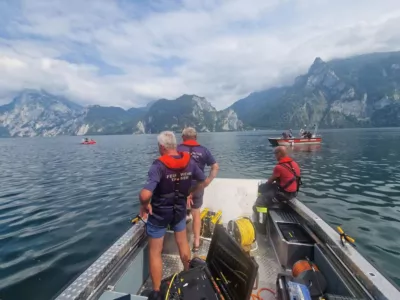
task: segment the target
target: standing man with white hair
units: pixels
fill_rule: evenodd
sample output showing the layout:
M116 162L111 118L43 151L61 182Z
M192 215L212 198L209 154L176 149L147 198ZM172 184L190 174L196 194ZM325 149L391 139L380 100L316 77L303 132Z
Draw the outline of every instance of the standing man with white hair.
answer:
M205 147L200 145L197 141L197 133L195 129L191 127L188 127L183 130L182 135L183 143L178 146L178 151L184 151L189 152L191 156L196 162L203 173L206 165L211 167L207 182L207 185L216 177L219 169L219 167L210 151ZM193 222L194 244L192 249L193 253L198 252L200 243L200 230L201 226L200 213L200 209L203 203L204 188L196 192L192 192L193 198L191 208L192 218L193 216ZM192 183L195 185L195 182Z
M144 217L148 215L148 219L146 227L147 234L149 238L149 246L150 274L153 285L153 291L150 299L158 299L160 296L160 288L162 277L162 259L161 255L163 246L163 240L168 226L175 231L175 238L178 246L181 259L186 271L189 268L190 250L186 234L186 208L191 198L188 198L191 190L195 191L200 189L204 189L208 184L207 178L187 152L178 152L176 139L174 133L169 131L164 131L158 137L158 147L161 155L158 159L154 161L148 173L148 178L144 188L140 191L139 199L141 204L140 211L140 215ZM193 188L193 181L197 183Z

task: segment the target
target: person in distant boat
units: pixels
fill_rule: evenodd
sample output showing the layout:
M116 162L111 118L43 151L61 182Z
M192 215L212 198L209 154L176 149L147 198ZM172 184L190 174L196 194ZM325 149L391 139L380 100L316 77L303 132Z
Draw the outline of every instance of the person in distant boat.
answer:
M161 296L159 292L162 276L162 258L161 256L164 236L167 230L168 226L175 232L175 238L178 246L181 259L186 271L189 267L190 250L186 234L186 208L192 201L192 196L190 192L196 192L208 185L208 180L202 171L191 157L189 153L177 151L177 142L174 133L170 131L164 131L157 136L160 157L155 160L150 168L147 181L139 195L140 205L140 216L144 218L148 217L146 231L149 238L149 255L150 275L152 280L153 288L151 300ZM197 184L193 189L191 181L196 181Z
M289 129L289 138L293 138L293 134L292 129Z
M86 138L85 137L84 142L89 142L89 140L90 139Z
M178 147L178 151L189 152L191 156L196 162L199 167L203 173L206 165L211 167L210 172L208 176L208 180L209 184L218 174L219 166L210 151L205 147L200 145L197 141L197 133L195 129L191 127L188 127L183 130L182 135L183 142ZM203 203L204 190L201 190L193 195L193 204L191 207L191 212L193 220L193 224L194 242L192 250L194 253L198 252L200 243L200 229L201 225L200 214L200 209ZM194 181L193 184L197 184Z
M289 138L288 137L288 134L285 132L282 133L282 138L285 139Z
M269 207L275 202L285 202L295 198L299 190L301 183L301 174L299 166L293 159L288 156L286 147L282 146L279 146L274 149L274 154L278 164L274 168L272 174L265 184L261 188L262 197L258 197L253 208L256 211L255 207Z

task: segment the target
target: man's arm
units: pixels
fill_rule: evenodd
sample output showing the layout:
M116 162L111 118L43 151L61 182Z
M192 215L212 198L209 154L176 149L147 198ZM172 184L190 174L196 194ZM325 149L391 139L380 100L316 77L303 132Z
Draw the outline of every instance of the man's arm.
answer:
M142 206L143 205L147 205L149 204L153 194L153 192L156 188L161 179L161 172L159 168L156 164L153 164L150 169L148 173L148 177L145 185L139 194L139 200Z
M273 171L273 174L271 175L267 181L267 184L271 184L275 181L280 177L280 172L278 167L276 165Z
M271 175L267 181L267 184L271 184L279 178L279 177L272 175Z
M149 204L152 197L153 192L148 190L144 188L140 191L139 198L141 205L145 205Z
M215 159L209 150L207 148L207 159L206 164L211 167L208 178L209 180L208 184L207 185L211 183L214 178L216 178L217 175L219 170L219 166Z
M216 178L217 175L219 170L219 165L216 163L215 163L211 165L211 167L208 178L209 179L209 183L211 183L211 181L215 178Z

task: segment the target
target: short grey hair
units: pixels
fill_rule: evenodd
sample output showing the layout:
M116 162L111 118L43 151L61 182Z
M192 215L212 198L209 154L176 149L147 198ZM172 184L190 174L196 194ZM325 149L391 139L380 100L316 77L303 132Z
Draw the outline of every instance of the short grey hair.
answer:
M195 128L191 127L185 127L187 128L183 129L182 134L183 137L194 138L197 136L197 133Z
M160 133L157 138L158 143L166 149L169 150L173 150L177 148L177 141L175 135L172 131L164 131Z

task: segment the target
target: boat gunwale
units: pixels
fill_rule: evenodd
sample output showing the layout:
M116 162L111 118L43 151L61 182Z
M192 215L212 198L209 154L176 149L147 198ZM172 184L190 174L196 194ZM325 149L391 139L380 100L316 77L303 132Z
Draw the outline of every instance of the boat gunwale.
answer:
M86 269L73 281L63 289L60 293L56 295L55 300L78 300L91 299L101 286L107 278L111 278L113 274L117 271L118 267L122 267L121 264L130 254L140 247L145 236L145 227L143 223L140 222L130 228L107 249Z
M139 252L144 250L148 245L147 238L146 240L144 235L143 237L136 246L131 248L130 251L123 256L115 266L112 271L107 274L101 282L97 285L89 296L84 300L92 300L99 299L103 295L105 291L112 291L119 292L115 288L118 282L129 268L131 264L136 258Z
M313 231L321 232L324 236L320 238L328 245L329 249L343 264L347 268L352 272L355 277L374 299L385 300L400 299L400 290L391 279L382 274L377 268L352 246L346 242L344 247L341 245L340 236L334 229L304 204L297 199L293 199L288 204L303 218L310 224Z

